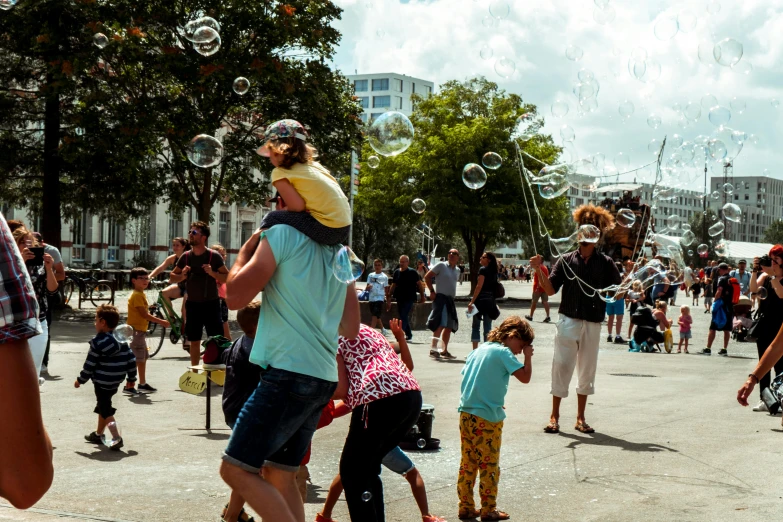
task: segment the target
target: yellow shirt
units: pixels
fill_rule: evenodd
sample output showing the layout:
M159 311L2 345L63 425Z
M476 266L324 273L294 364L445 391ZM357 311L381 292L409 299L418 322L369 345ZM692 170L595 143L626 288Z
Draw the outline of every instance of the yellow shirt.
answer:
M137 310L136 307L144 307L144 309L148 309L148 303L145 295L142 291L134 290L131 295L128 301L128 311L127 324L133 327L137 331L146 331L148 327L148 321L143 318Z
M323 225L332 228L342 228L351 224L351 218L349 202L338 183L331 175L327 169L317 162L313 162L309 164L295 163L290 169L278 168L273 169L271 178L273 183L282 179L287 179L293 186L305 202L306 210Z

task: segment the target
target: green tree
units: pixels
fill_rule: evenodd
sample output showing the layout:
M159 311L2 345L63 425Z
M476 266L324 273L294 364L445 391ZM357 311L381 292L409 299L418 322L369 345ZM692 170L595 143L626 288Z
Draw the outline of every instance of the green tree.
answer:
M783 244L783 220L777 220L773 222L765 229L763 237L764 242L774 244Z
M513 135L519 116L526 113L534 117L537 113L534 105L524 103L520 96L504 92L495 84L483 78L463 82L449 81L442 86L440 92L427 98L413 96L415 107L411 120L415 129L415 136L409 149L401 155L382 158L379 168L369 169L363 163L361 173L361 188L357 200L371 213L383 214L392 211L393 220L387 222L429 223L443 237L459 236L464 242L467 250L462 261L470 263L471 283L475 285L481 253L490 245L510 242L531 235L531 218L525 205ZM469 163L481 163L482 155L491 151L502 156L503 164L498 170L487 170L487 183L479 190L471 190L462 181L463 167ZM536 194L536 202L548 228L556 228L569 220L566 198L545 199ZM524 150L548 164L554 164L561 149L554 145L550 136L538 134L524 144ZM411 202L415 197L426 201L426 210L421 216L411 211ZM542 126L543 120L532 120L531 128L534 132ZM375 153L366 145L361 153L364 159ZM538 165L529 165L530 169L537 173Z
M715 252L715 245L721 242L721 235L713 237L709 236L708 229L718 221L718 217L712 208L707 208L706 217L703 212L695 212L691 218L689 223L692 231L696 237L695 241L690 245L683 248L684 259L686 264L694 263L694 267L704 267L708 261L718 260L718 257ZM708 247L708 254L707 258L701 258L698 253L698 245L706 244Z

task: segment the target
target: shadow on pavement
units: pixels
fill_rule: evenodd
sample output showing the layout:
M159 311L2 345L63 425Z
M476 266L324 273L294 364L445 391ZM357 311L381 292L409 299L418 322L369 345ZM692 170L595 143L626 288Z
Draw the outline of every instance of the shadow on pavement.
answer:
M128 457L132 457L138 455L138 451L132 450L125 452L120 450L118 451L113 451L107 448L100 448L91 453L77 451L74 453L92 460L108 462L116 462Z
M214 430L210 430L210 432L206 433L200 433L192 434L189 436L200 437L210 440L227 440L231 437L230 429L228 433L213 433Z
M657 444L649 443L636 443L602 434L595 434L591 436L579 436L560 432L558 436L573 440L567 447L570 449L576 449L580 444L594 445L614 446L628 451L639 452L659 452L661 451L678 452L677 450Z
M327 493L328 489L308 482L307 487L307 497L305 503L310 504L323 504L326 498L325 496L321 497L321 493ZM340 499L337 503L343 502L344 504L344 499Z

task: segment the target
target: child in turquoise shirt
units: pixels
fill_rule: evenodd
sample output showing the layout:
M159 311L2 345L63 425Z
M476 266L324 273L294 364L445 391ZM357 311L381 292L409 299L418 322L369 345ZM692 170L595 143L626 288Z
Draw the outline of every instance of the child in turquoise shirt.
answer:
M462 372L460 410L461 459L457 487L459 502L459 518L475 518L480 515L483 520L505 520L511 517L496 508L499 474L499 459L503 421L505 417L504 402L511 374L522 383L529 383L531 378L534 332L529 323L517 316L511 316L490 332L486 342L469 354ZM473 491L477 472L479 474L480 512L475 509ZM524 364L518 361L516 355L524 353Z

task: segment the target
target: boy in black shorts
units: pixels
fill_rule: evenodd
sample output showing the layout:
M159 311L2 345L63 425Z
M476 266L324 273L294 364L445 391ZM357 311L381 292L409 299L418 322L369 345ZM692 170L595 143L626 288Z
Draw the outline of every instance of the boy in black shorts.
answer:
M89 442L99 444L103 442L104 428L109 427L112 439L110 449L119 450L123 445L114 416L116 410L112 405L112 400L126 376L129 383L135 383L137 374L135 357L127 343L121 343L114 337L113 332L119 322L120 317L117 308L111 305L100 305L97 310L94 324L97 334L89 343L90 348L83 369L73 385L78 388L92 378L97 402L94 412L98 414L98 423L97 430L84 437Z
M386 290L389 285L388 278L383 272L383 262L379 259L374 259L374 272L368 275L366 288L369 292L369 304L372 317L371 328L375 328L379 322L382 332L385 336L387 332L383 326L381 318L386 298Z

